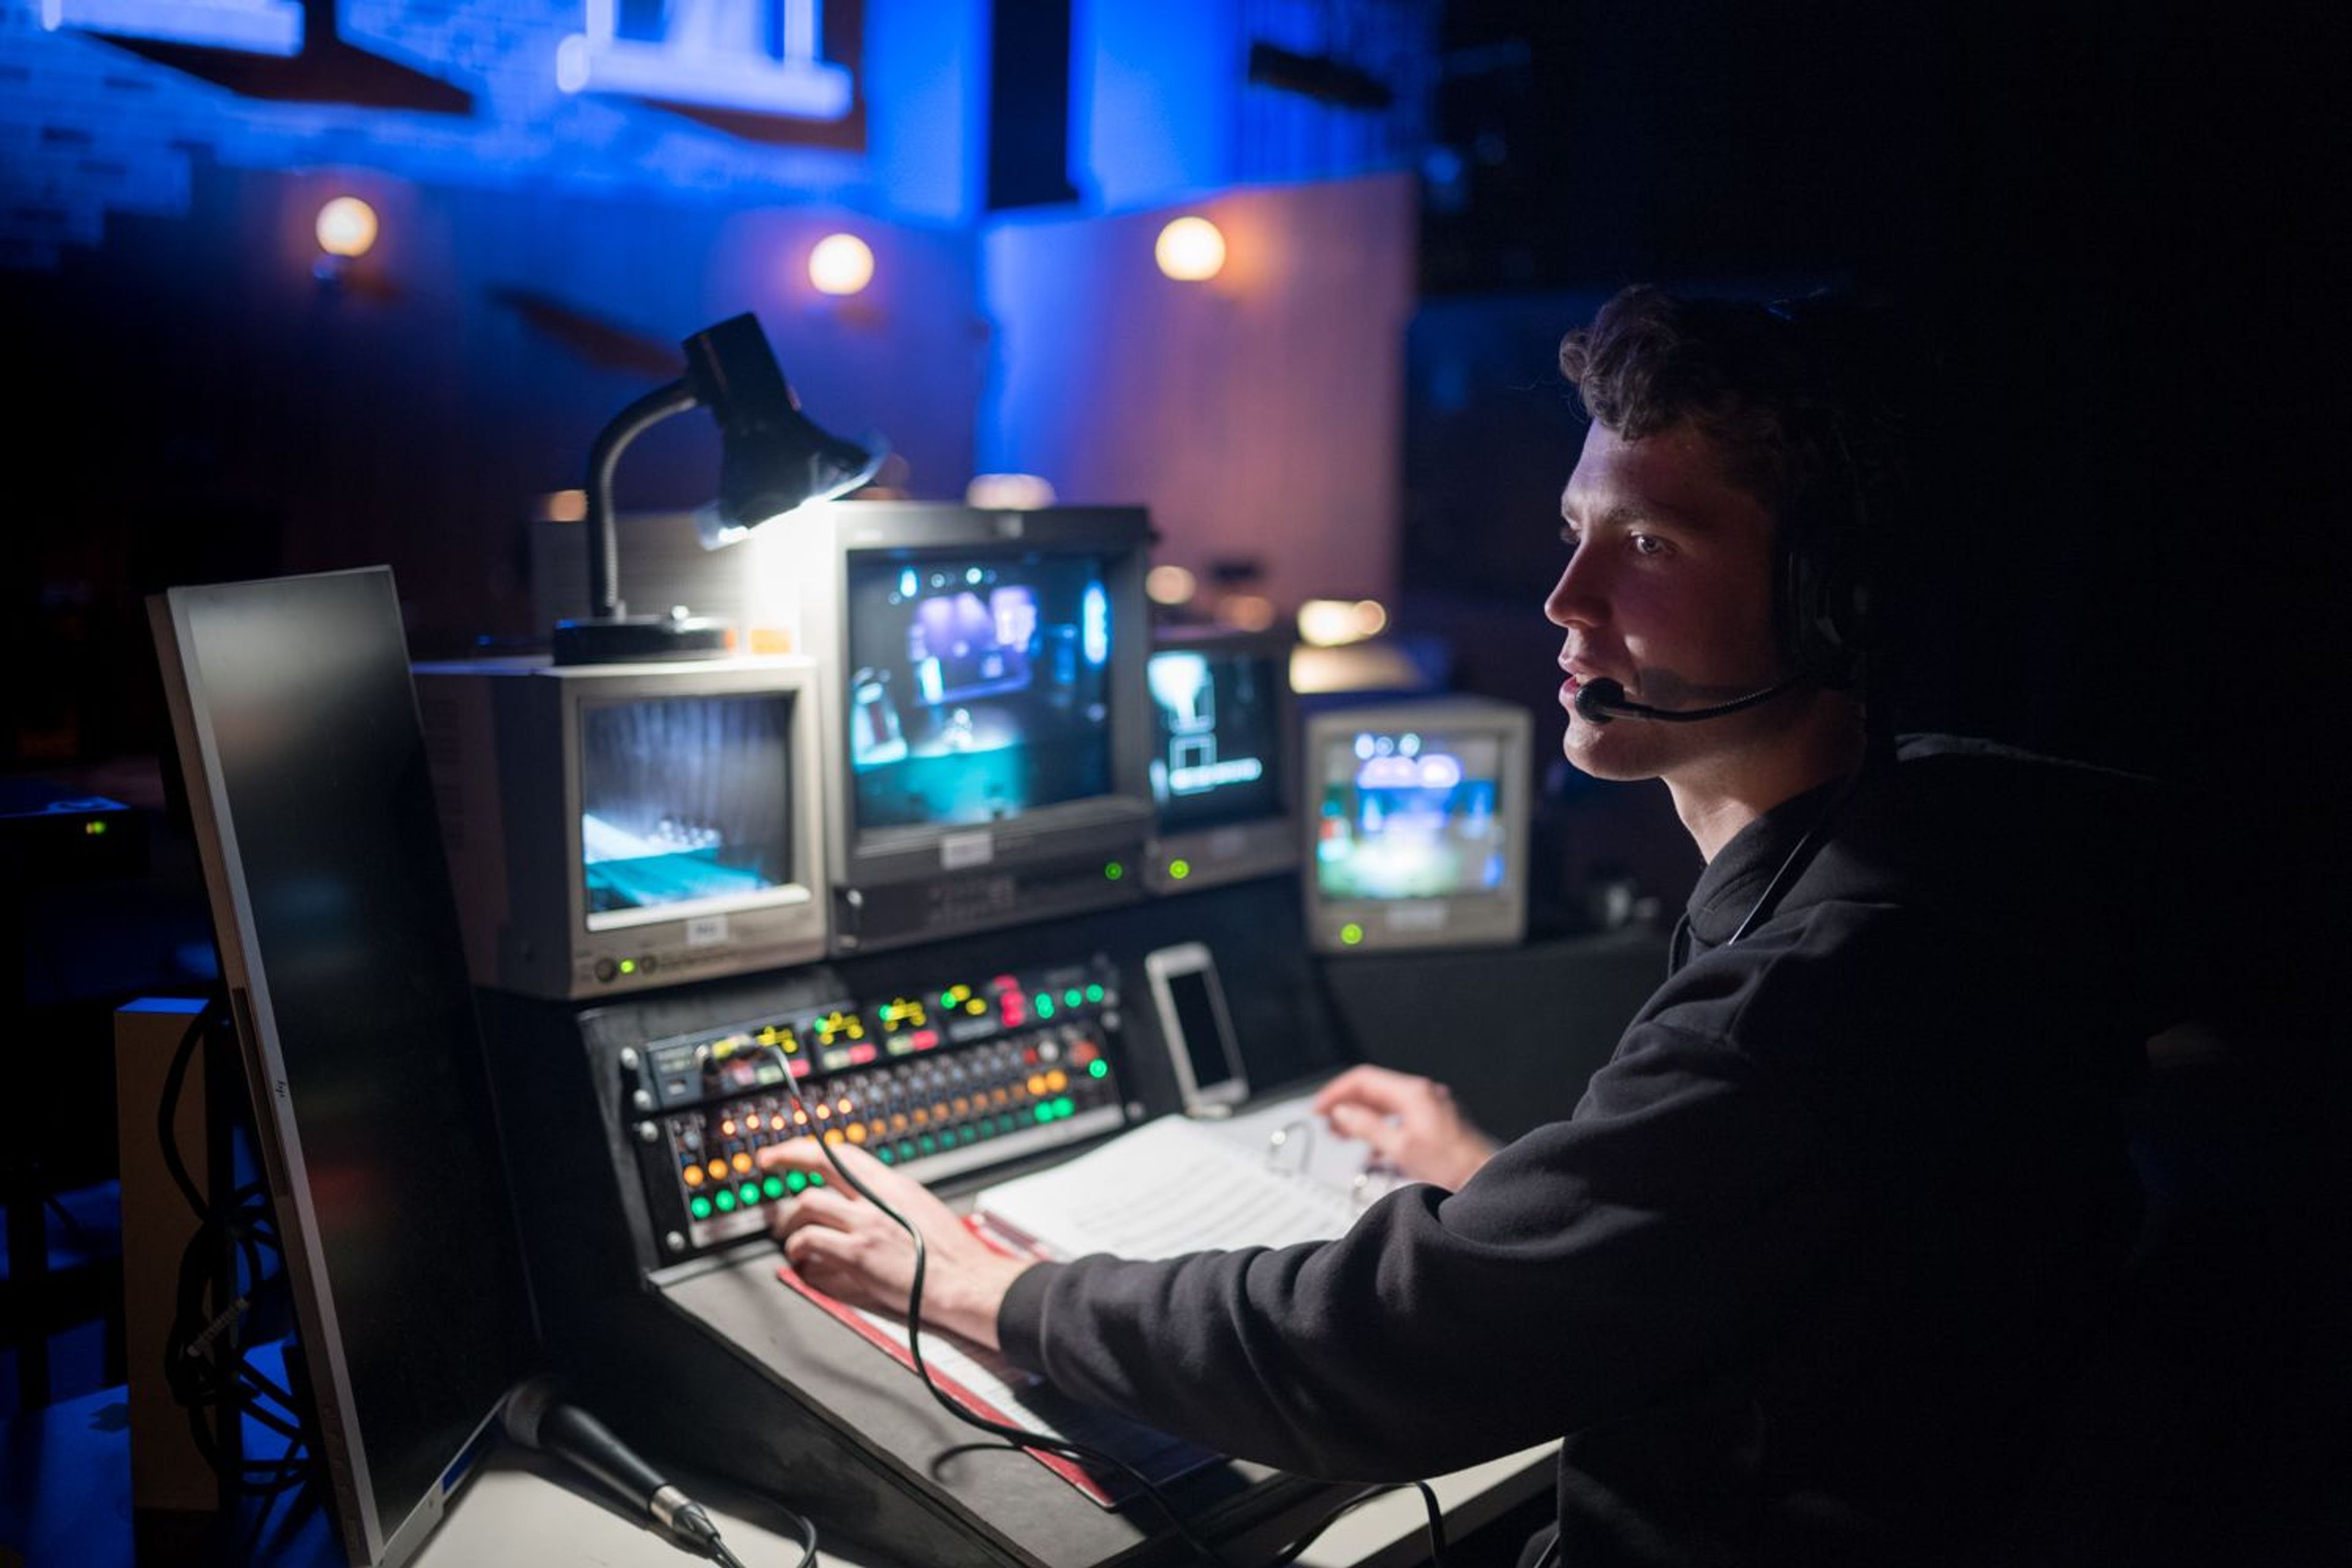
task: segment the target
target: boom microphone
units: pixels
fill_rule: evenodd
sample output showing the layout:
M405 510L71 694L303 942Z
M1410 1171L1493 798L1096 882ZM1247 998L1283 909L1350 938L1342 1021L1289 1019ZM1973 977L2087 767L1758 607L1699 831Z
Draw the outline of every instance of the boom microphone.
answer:
M1769 686L1724 703L1696 709L1671 710L1627 700L1622 683L1611 678L1599 678L1580 685L1572 701L1578 715L1595 724L1604 724L1620 716L1673 722L1690 722L1728 715L1769 700L1815 677L1818 671L1803 668Z
M698 1554L740 1568L702 1507L665 1480L591 1414L557 1399L553 1382L544 1377L530 1380L509 1394L501 1420L508 1437L524 1447L551 1454L588 1476L607 1494L634 1513L650 1518Z

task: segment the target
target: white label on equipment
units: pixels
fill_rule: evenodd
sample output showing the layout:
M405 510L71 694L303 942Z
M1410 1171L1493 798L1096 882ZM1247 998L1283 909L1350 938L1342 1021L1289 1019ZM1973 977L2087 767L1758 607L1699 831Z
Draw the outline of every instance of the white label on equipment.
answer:
M945 835L940 841L940 863L942 870L958 870L988 864L993 859L993 836L992 832L981 831L968 833Z
M692 949L721 944L728 940L729 919L724 913L707 915L691 919L685 925L685 942L688 948Z
M1399 904L1389 911L1388 924L1392 931L1425 932L1443 929L1447 924L1448 913L1447 906L1444 902L1424 900Z

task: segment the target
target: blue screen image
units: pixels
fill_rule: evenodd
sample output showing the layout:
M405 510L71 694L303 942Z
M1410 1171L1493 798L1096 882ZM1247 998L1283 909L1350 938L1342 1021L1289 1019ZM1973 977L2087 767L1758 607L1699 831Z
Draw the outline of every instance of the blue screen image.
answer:
M976 826L1012 818L1037 807L1108 794L1111 784L1109 704L1112 623L1103 561L1096 556L1029 554L954 559L854 558L849 567L847 743L856 829Z
M1382 900L1435 898L1497 890L1506 881L1507 822L1497 806L1502 746L1496 736L1365 732L1331 742L1319 760L1321 781L1314 873L1325 897Z

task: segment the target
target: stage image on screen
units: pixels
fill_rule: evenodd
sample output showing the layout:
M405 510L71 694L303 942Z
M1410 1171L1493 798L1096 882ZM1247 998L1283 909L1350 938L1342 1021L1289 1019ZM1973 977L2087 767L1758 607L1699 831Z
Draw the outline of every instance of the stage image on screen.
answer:
M1090 555L951 560L853 560L848 572L848 744L857 829L983 825L1044 806L1108 793L1112 784L1108 699L1112 623L1103 560Z
M780 694L660 699L587 705L581 718L582 858L590 929L627 922L632 912L700 905L718 910L756 903L793 880L789 758L790 699Z
M1277 816L1283 811L1283 785L1278 768L1278 682L1287 679L1273 658L1262 654L1173 649L1157 652L1149 664L1149 681L1158 719L1158 744L1150 767L1150 782L1162 831L1176 833Z
M1389 900L1440 898L1500 889L1507 875L1507 821L1497 806L1503 742L1493 735L1454 736L1409 731L1392 733L1364 731L1330 742L1318 760L1321 783L1314 875L1326 898Z

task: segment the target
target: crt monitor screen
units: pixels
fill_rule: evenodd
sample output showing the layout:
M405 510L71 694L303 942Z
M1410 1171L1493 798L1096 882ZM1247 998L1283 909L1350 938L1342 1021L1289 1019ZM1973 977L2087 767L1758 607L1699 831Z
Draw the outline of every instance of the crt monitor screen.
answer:
M747 692L583 703L579 726L582 870L587 926L599 930L698 912L718 912L765 904L795 881L790 792L791 695Z
M1365 730L1328 739L1317 759L1319 784L1314 871L1318 889L1326 899L1433 899L1500 890L1508 874L1508 824L1498 795L1506 750L1503 736L1473 731Z
M860 833L898 827L975 826L1008 819L1040 807L1105 795L1112 788L1110 698L1112 622L1106 559L1091 554L1006 553L911 560L897 555L853 555L847 570L847 742L855 827Z
M1148 674L1157 718L1157 745L1150 767L1151 786L1162 832L1174 834L1281 816L1286 803L1279 760L1282 685L1288 679L1283 657L1262 650L1174 647L1154 653Z

